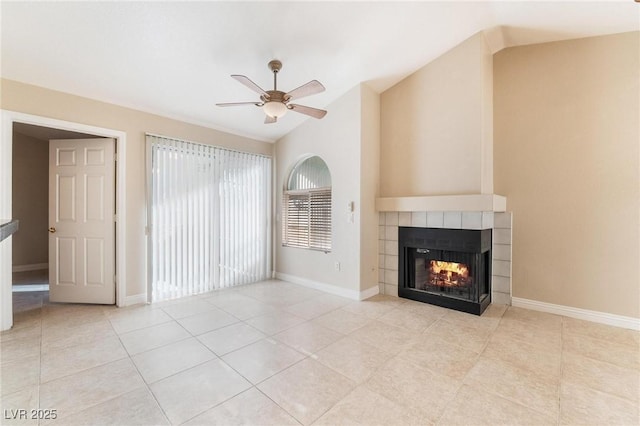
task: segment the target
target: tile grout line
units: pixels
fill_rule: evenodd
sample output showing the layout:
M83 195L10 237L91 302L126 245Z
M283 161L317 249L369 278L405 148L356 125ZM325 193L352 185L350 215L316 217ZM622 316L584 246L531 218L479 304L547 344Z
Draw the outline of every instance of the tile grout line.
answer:
M302 426L304 424L303 423L299 421L299 420L283 407L266 394L260 389L255 385L252 387L254 388L264 396L274 403L275 405L281 409L286 413L300 425Z
M206 409L183 422L184 423L188 422L210 410L220 406L230 400L252 388L254 388L271 400L271 399L258 388L258 385L283 372L306 359L309 356L298 351L293 348L290 348L305 356L291 365L265 378L259 382L254 384L252 381L222 359L222 356L219 356L209 348L207 348L217 359L241 377L251 385L250 387L224 400L213 406ZM265 335L265 337L255 342L250 343L227 353L225 356L262 340L274 337L272 335L268 335L260 330L248 324L244 320L240 320L243 324L259 331ZM297 421L298 423L302 424L298 419L274 401L272 400L275 404ZM171 375L173 376L196 367L194 366ZM193 336L205 347L207 346L199 340L197 336ZM201 365L205 362L198 364ZM285 344L280 342L278 343Z
M369 382L376 372L381 371L384 366L399 356L409 348L405 348L396 354L381 349L381 351L390 356L387 359L372 369L368 377L360 383L345 376L339 371L335 370L332 366L324 366L339 374L355 384L354 388L339 400L323 412L314 422L319 419L336 406L350 394L360 387ZM373 323L377 322L379 318L396 309L399 309L402 305L395 306L387 312L373 318L356 313L352 313L368 320L367 324L357 328L340 338L339 340L350 338L366 345L370 345L370 343L362 341L354 336L353 334L367 325ZM375 391L370 389L367 389L379 397L389 401L394 404L406 408L401 404L395 402ZM438 319L428 326L422 332L417 334L420 336L423 334L441 318ZM411 346L412 346L419 342L415 341ZM381 323L391 325L384 322Z
M163 409L160 405L155 396L142 376L137 366L133 360L131 354L127 350L119 335L115 330L109 318L105 314L106 319L109 323L117 338L125 352L126 357L106 363L101 364L88 369L82 370L81 372L89 370L93 368L99 367L113 363L124 359L128 359L136 370L145 388L147 389L154 399L157 405L161 410L170 425L170 423ZM84 409L76 413L72 413L72 415L76 415L97 406L113 400L136 390L137 389L133 389L127 392L118 394L107 399L101 402L96 403L91 405Z
M126 348L126 347L122 341L120 334L119 335L108 318L109 323L111 326L125 352L127 355L130 362L136 370L146 389L152 397L155 402L156 406L159 408L168 424L171 424L167 415L164 409L160 404L155 395L142 375L138 367L132 358L132 356Z
M299 364L308 359L311 359L318 362L313 356L317 351L312 354L306 354L290 346L283 342L277 341L305 356L304 357L283 369L266 378L252 386L272 401L297 422L302 425L302 421L299 419L292 413L287 410L263 392L258 386L277 375L281 374ZM341 398L318 417L319 418L314 419L312 423L316 421L324 415L324 413L332 408L340 402ZM349 381L354 382L354 381L345 376L341 373L334 370L331 367L325 366L335 372ZM300 325L311 322L314 318L310 319L306 319L303 323L297 324ZM343 339L348 335L343 335L338 340ZM281 331L281 332L286 331L286 329ZM268 337L276 336L274 335ZM357 387L357 382L355 387ZM340 309L338 308L334 310ZM275 334L281 333L279 332Z
M540 411L536 408L531 407L525 404L519 400L499 394L495 392L487 391L492 395L505 400L532 411L541 415L545 415L545 413ZM476 359L476 364L482 355L485 351L491 338L489 337L481 352L478 355ZM504 318L504 313L505 315L509 308L509 305L501 317L497 325L491 332L491 337ZM465 385L464 380L466 379L462 379L461 385L456 392L456 396L458 392L459 393L461 388ZM476 387L476 385L471 384L467 384L467 386ZM466 378L471 370L470 368L465 377ZM448 403L451 404L454 399L453 399ZM444 410L442 414L444 416ZM438 421L442 418L440 417ZM556 423L557 425L557 418Z
M39 369L37 389L37 399L38 403L37 405L38 409L44 409L41 405L41 395L42 369L43 347L43 324L44 320L43 316L44 304L44 295L41 296L40 311L40 348L39 365ZM38 424L39 426L42 420L38 419Z
M547 415L546 413L541 411L537 408L532 407L517 399L504 395L499 394L495 392L491 392L492 394L501 398L509 401L527 409L535 412L541 415ZM512 308L512 306L508 306L500 320L501 323L504 319L504 314L506 314L508 310ZM511 367L518 369L522 369L522 368L515 366ZM522 321L515 319L515 321L523 322ZM514 340L522 340L517 338ZM557 416L556 417L556 425L557 423ZM558 408L559 411L559 405Z
M557 401L558 405L558 414L556 420L556 424L559 425L562 417L562 389L564 372L565 338L565 319L561 315L561 337L560 360L560 367L558 383L558 397Z
M442 411L438 417L434 422L434 425L438 425L440 421L445 414L447 410L453 403L460 392L465 385L469 386L465 382L471 371L475 366L478 362L488 346L490 340L493 334L498 327L506 310L506 308L500 317L497 325L492 329L490 334L483 346L481 351L476 354L472 367L468 369L464 376L460 379L460 383L458 387L452 397L445 405ZM454 344L452 345L465 349L470 350L461 346ZM444 315L434 322L434 324L442 319ZM446 320L443 321L447 322Z
M288 330L307 324L311 324L316 319L344 308L344 306L340 306L310 319L303 318L302 322L283 329L271 334L265 334L264 338L259 340L269 339L283 345L288 348L303 355L303 357L289 366L254 384L223 360L222 357L252 344L253 342L229 352L225 355L219 356L211 349L206 346L198 337L209 332L202 333L198 335L192 333L188 330L175 318L165 312L162 307L158 309L170 318L166 323L173 321L180 327L185 330L189 337L165 344L156 348L152 348L146 351L140 352L142 354L152 350L158 349L193 337L200 344L206 347L208 351L212 353L214 357L222 362L241 377L243 377L252 386L203 411L204 412L219 406L234 398L238 395L249 390L249 389L254 388L272 401L285 412L298 421L294 416L270 398L259 389L258 386L281 373L290 369L309 358L319 362L314 355L333 343L329 344L317 349L312 353L303 352L295 347L279 340L275 336ZM567 319L560 315L560 364L559 375L556 387L556 401L558 409L555 422L558 426L562 417L562 388L564 373L564 365L565 357L572 352L567 350L567 336L571 333L567 334ZM40 389L41 391L42 370L44 350L43 338L45 326L45 311L43 299L40 299L40 312L38 316L40 323L38 328L40 333L38 369L39 368L37 391L37 406L41 408ZM361 383L352 380L330 366L325 366L339 375L345 377L351 382L355 382L355 386L344 396L327 408L315 421L322 417L329 411L335 407L356 389L360 386L365 384L371 380L372 375L381 370L383 366L390 360L388 360L371 370L371 373L367 379ZM475 357L474 365L476 365L479 359L486 353L490 342L501 324L506 324L504 315L512 308L508 307L503 312L496 326L492 327L489 331L480 351ZM347 334L340 336L337 341L347 338L368 324L373 324L377 322L402 328L395 324L389 324L383 321L379 321L381 316L374 318L358 313L347 311L353 314L367 319L367 324L361 326ZM101 311L105 319L109 321L110 327L114 332L120 343L125 350L126 356L121 359L124 359L128 357L139 375L142 376L138 367L133 360L134 355L129 354L124 345L119 334L115 331L114 326L106 311ZM470 369L460 381L458 386L450 401L447 402L442 411L435 420L436 423L440 421L447 409L455 399L460 392L465 383L465 378L469 376ZM421 336L441 321L447 322L444 316L440 316L430 324L420 333L416 334L414 344L419 341ZM613 362L602 361L597 358L581 352L574 352L578 355L582 357L622 368L628 370L635 371L635 369L627 367L621 367ZM520 406L541 414L546 415L546 414L523 403L524 399L514 400L510 398L495 394L499 397L512 402ZM289 315L298 316L286 310L287 306L292 306L307 301L314 300L310 297L305 300L288 305L278 306L273 306L279 313L283 313ZM168 421L168 418L162 407L151 390L150 385L142 378L143 383L154 399L157 406ZM219 330L236 324L240 324L256 329L245 321L251 319L242 320L227 312L230 315L239 320L238 322L209 331ZM531 319L516 317L512 319L522 324L536 325L535 318ZM96 406L112 400L125 394L120 394L101 402L91 405L76 413L70 415L75 415ZM626 399L595 388L581 385L581 387L606 395L614 396L619 399L627 401ZM208 361L204 361L186 369L182 370L174 375L197 367ZM533 327L533 331L538 330L543 331L545 322L542 322L539 327ZM387 312L399 311L402 310L400 306L395 306ZM585 337L590 337L599 341L607 341L598 337L594 337L588 334L584 334ZM216 309L226 312L221 308L203 298ZM391 359L400 355L405 352L408 348L403 348L400 353L390 358ZM107 364L118 361L118 360L107 362L91 368L95 368ZM270 305L266 302L256 299L260 303ZM58 313L63 311L47 311L50 313ZM160 324L155 324L143 328L153 327ZM454 343L450 343L458 347L462 347ZM453 321L449 324L456 325ZM579 337L584 335L579 333ZM198 413L195 417L203 413ZM386 398L384 395L379 396ZM385 312L382 316L386 315ZM88 370L86 369L79 372ZM334 331L336 330L328 329Z
M105 362L95 365L91 367L84 368L80 370L47 380L46 382L42 382L42 359L44 354L43 349L43 339L41 334L40 342L41 340L40 349L41 352L40 361L41 366L40 371L40 383L45 384L61 379L72 376L75 374L81 373L103 365L109 364L116 361L119 361L127 357L124 357ZM90 344L95 344L99 339L95 339L88 342L72 344L73 345L50 350L49 352L59 352L68 349L74 349L80 346ZM114 331L115 336L109 336L112 337L117 337L120 342L120 336ZM113 328L113 326L109 320L106 317L105 320L109 322L109 326ZM130 355L122 345L126 355ZM44 324L44 317L42 321Z
M209 348L203 343L198 338L197 336L185 329L185 331L191 335L191 338L194 338L201 344L209 351L214 355L215 359L221 362L249 383L251 387L240 392L226 399L211 407L210 407L188 419L185 422L190 420L204 413L205 412L215 408L221 405L240 394L243 393L252 388L256 388L259 392L260 391L257 386L272 377L282 372L307 358L308 356L296 350L296 351L306 356L290 366L284 369L277 372L270 376L255 384L250 380L222 359L222 356L218 356L214 351ZM205 361L193 366L175 373L171 375L158 380L157 382L161 381L174 376L190 370L210 361ZM243 324L259 331L266 336L258 341L273 337L273 335L268 335L260 330L248 324L245 320L241 320L234 316L239 322ZM155 394L151 390L148 383L143 379L145 384L155 399ZM170 316L172 320L182 327L178 320L173 317L165 311L166 314ZM160 407L167 418L165 411L156 399L156 402ZM257 342L253 342L241 347L243 348ZM218 307L212 303L210 304L216 308L223 309ZM228 352L231 353L236 351L242 348L238 348L233 351ZM281 408L290 415L292 415L282 407ZM231 326L238 323L230 324L227 326ZM137 370L137 365L132 361ZM227 313L233 316L234 315L228 312ZM218 329L225 328L226 327L221 327ZM277 309L282 310L281 307ZM306 323L309 320L305 320ZM179 341L187 340L183 339ZM167 346L169 344L161 346ZM206 334L205 332L201 334ZM139 375L140 373L138 369ZM294 419L296 418L292 416ZM215 330L210 331L216 331ZM265 302L260 302L263 303ZM193 314L196 315L198 314ZM177 342L172 342L175 343ZM285 343L280 343L283 344ZM156 349L158 348L153 348ZM152 350L154 349L149 349ZM147 352L149 351L144 351Z

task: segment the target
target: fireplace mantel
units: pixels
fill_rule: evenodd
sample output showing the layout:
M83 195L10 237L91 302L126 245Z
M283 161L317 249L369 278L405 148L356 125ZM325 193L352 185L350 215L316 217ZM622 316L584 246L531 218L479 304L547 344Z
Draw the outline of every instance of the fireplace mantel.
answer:
M396 197L376 198L376 210L380 212L404 212L427 211L463 211L506 212L506 197L494 194L472 194L470 195L450 195L428 196Z

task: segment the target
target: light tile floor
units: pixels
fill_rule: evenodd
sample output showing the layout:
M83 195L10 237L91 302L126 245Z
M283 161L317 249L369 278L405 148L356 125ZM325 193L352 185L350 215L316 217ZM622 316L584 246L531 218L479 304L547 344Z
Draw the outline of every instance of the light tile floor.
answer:
M513 425L518 424L549 425L636 425L640 423L640 333L512 307L493 305L480 317L387 296L376 296L360 303L280 281L268 281L174 301L124 308L48 303L48 292L14 294L15 327L1 334L1 423L5 425L56 424L73 425L189 424L324 425L347 424L378 425ZM57 421L31 419L33 408L43 414L56 409ZM12 419L21 409L27 410L27 420Z

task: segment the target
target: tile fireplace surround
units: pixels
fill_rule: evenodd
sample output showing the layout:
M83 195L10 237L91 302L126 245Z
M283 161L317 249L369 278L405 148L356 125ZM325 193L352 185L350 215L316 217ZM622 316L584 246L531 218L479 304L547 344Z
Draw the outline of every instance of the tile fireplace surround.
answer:
M469 229L493 229L492 246L492 303L511 305L511 258L512 232L512 212L452 211L415 211L413 212L379 212L379 238L378 251L379 281L380 293L394 296L398 295L398 226L430 228Z

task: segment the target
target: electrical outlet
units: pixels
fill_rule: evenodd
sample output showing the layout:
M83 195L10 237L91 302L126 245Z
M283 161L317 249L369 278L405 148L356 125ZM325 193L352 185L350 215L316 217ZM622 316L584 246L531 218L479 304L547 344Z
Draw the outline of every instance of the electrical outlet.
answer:
M341 267L340 262L336 261L334 265L336 271L340 271Z

